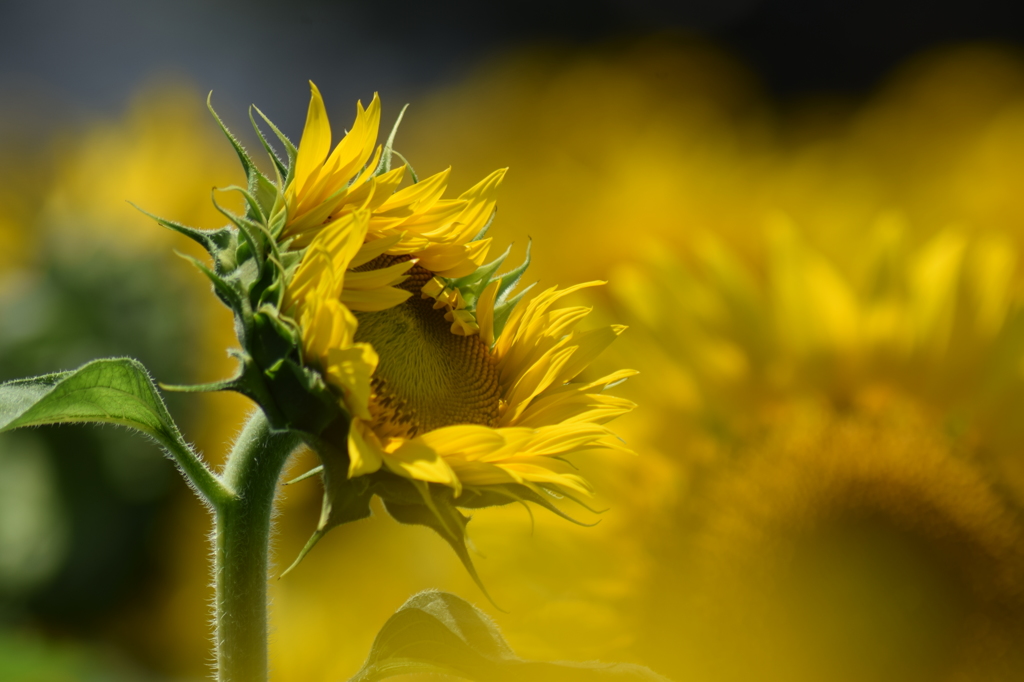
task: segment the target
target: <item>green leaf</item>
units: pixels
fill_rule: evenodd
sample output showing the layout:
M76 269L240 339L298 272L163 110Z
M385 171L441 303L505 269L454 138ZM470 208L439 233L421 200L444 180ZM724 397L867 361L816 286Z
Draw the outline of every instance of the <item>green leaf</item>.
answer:
M0 385L0 432L20 427L73 422L103 422L120 424L138 429L161 441L180 441L181 437L144 367L133 359L105 359L91 362L74 371L15 381Z
M136 360L124 358L94 360L76 370L0 384L0 433L22 427L67 423L113 423L135 429L152 437L169 451L186 475L212 503L228 495L220 482L202 463L184 440L169 414L146 369Z
M492 620L480 610L453 594L433 590L414 595L386 622L375 638L369 655L361 670L348 682L374 682L399 675L422 673L443 675L480 682L601 682L669 682L666 678L638 665L594 662L540 662L521 659L511 649Z

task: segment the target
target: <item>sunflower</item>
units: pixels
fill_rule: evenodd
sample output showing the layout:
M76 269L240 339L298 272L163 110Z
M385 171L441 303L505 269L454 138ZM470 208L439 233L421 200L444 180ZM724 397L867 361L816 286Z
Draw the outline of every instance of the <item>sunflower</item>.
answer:
M675 544L660 547L659 568L649 580L655 588L647 597L653 612L689 614L679 628L650 631L642 646L678 673L685 659L689 673L713 680L900 680L1016 679L1023 663L1014 644L1024 632L1024 603L1021 599L1024 525L1000 487L951 443L914 401L892 394L875 393L840 411L806 400L787 401L761 422L762 433L746 440L734 460L716 470L699 499L692 501L692 531L675 534Z
M1024 602L1020 600L1021 483L1015 472L1022 430L1008 415L1019 404L1022 306L1013 285L1020 277L1011 246L1001 235L972 237L951 228L918 245L908 238L906 222L889 213L867 227L841 260L815 249L792 221L778 214L767 222L763 262L752 265L717 238L698 239L685 257L660 252L641 266L623 266L613 289L634 328L632 355L660 372L659 394L647 393L653 422L644 445L675 459L689 488L649 542L656 568L639 600L652 627L639 638L649 659L677 676L724 680L758 679L1013 679L1024 665L1012 646L1024 630ZM692 630L664 627L681 613L694 615ZM682 442L688 446L674 451L663 444Z
M585 331L577 328L591 309L577 306L557 307L562 298L598 282L545 291L526 301L512 293L527 264L500 276L496 274L508 253L484 265L491 241L483 236L495 212L495 192L505 172L496 171L456 199L444 199L448 170L419 181L406 164L390 170L391 142L375 148L380 112L377 96L365 110L360 103L354 125L332 151L329 125L320 92L313 86L308 116L283 201L286 216L280 242L288 249L302 252L301 261L287 286L283 310L299 324L305 360L319 370L353 419L348 434L349 477L369 474L384 468L407 479L450 486L457 497L466 489L515 484L534 490L589 495L592 489L564 458L571 454L605 449L626 450L605 423L633 408L631 401L604 394L606 388L634 373L625 369L594 380L580 379L587 367L626 328L616 324ZM414 183L399 188L408 169Z

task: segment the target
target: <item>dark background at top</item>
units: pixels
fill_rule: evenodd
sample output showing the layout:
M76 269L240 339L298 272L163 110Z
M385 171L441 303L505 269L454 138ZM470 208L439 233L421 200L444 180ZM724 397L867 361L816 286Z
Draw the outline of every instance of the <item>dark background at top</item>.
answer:
M770 95L782 100L813 93L832 92L856 95L866 93L897 65L921 50L946 44L985 41L1024 46L1021 3L993 0L950 2L859 0L601 0L585 4L538 0L507 3L461 0L443 3L404 0L358 2L298 0L287 4L268 0L237 1L39 0L28 2L2 1L0 16L0 117L27 136L45 131L50 123L117 113L137 89L158 75L180 75L204 91L212 89L225 112L255 101L288 131L300 127L310 78L320 85L330 105L367 97L375 90L406 101L433 87L455 81L486 59L517 45L548 44L588 45L668 32L703 38L728 50L754 72Z

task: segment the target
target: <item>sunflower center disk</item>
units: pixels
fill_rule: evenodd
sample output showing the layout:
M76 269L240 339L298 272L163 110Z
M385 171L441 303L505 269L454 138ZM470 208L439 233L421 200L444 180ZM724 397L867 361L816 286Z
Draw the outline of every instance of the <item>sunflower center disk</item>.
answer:
M406 302L384 311L355 313L360 323L354 340L370 343L379 355L379 364L372 378L371 414L373 419L372 428L379 436L409 438L440 427L459 424L494 425L498 417L499 406L498 373L485 343L477 336L461 336L451 333L444 309L434 310L434 299L421 297L420 290L434 275L418 265L410 269L408 278L400 287L413 293ZM383 256L358 269L369 270L389 266L401 258Z

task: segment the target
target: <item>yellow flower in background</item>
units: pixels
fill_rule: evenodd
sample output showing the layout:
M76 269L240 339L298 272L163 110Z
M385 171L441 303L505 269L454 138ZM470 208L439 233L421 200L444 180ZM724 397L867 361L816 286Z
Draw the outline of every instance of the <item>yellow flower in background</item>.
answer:
M504 173L497 171L456 200L442 200L447 171L399 189L406 166L379 173L382 148L373 153L381 107L376 97L367 110L359 106L355 125L330 154L330 132L322 100L314 85L308 117L285 198L287 216L281 240L289 248L305 247L301 262L287 288L285 308L300 324L306 358L318 366L330 385L342 393L345 406L354 418L349 437L349 477L370 474L385 466L393 472L415 480L449 485L458 497L463 489L512 483L569 493L592 494L588 484L563 457L575 453L624 448L604 424L634 407L629 401L602 394L609 385L632 374L623 370L597 380L577 381L583 371L625 329L617 324L585 332L576 328L590 310L582 307L554 308L556 302L582 287L546 291L514 308L513 288L523 271L491 279L504 257L487 267L474 288L469 280L486 258L490 240L476 238L487 226L495 209L494 193Z
M839 261L864 227L894 209L904 214L912 242L929 237L955 224L968 234L998 232L1009 236L1019 253L1024 246L1024 195L1019 190L1020 159L1024 157L1024 68L1016 53L984 45L938 50L911 59L863 103L824 94L777 108L762 98L752 77L735 59L709 46L665 39L563 54L538 48L509 53L417 106L417 117L405 124L403 149L417 159L417 168L439 168L454 162L453 177L485 173L487 159L501 158L515 169L517 182L503 190L502 221L493 232L495 238L523 243L530 235L539 249L575 254L564 263L536 265L542 277L553 282L605 278L617 263L663 245L686 253L695 234L709 232L747 258L762 258L758 229L768 213L780 210L805 229L810 244ZM431 142L440 135L459 155L447 156ZM631 225L643 225L626 241L619 237Z
M1024 434L1009 415L1024 395L1022 324L1024 310L1012 284L1019 279L1014 250L1004 237L970 238L956 230L943 231L921 245L908 244L906 227L897 216L883 216L838 262L812 247L787 217L775 215L764 230L764 261L752 267L720 241L705 235L685 260L661 250L644 264L620 266L612 289L638 329L632 350L644 370L661 369L661 390L642 397L660 412L657 428L639 447L657 449L663 441L689 444L671 455L686 473L692 500L678 505L667 523L673 543L650 540L656 560L646 616L656 622L686 612L699 624L667 637L656 627L639 640L647 659L674 673L714 680L886 680L935 679L938 670L1013 679L1024 667L1012 644L1024 630L1024 602L1019 598L1023 518L1016 508L1024 494L1016 460ZM671 642L686 641L681 656Z
M658 660L682 679L802 681L993 679L1017 679L1024 664L1017 643L1024 628L1024 602L1021 598L1024 522L998 481L937 426L935 419L912 401L890 393L876 392L840 409L805 398L778 403L758 420L759 433L746 433L742 443L722 450L724 459L710 473L675 525L674 545L662 544L645 599L647 616L663 621L683 612L674 629L646 628L639 649L648 661Z
M605 547L554 549L547 559L561 568L537 579L547 594L567 594L576 562L594 566L612 552L629 559L590 590L591 603L608 604L617 616L590 636L610 640L628 629L629 640L618 645L672 678L772 679L766 669L742 670L741 639L745 646L776 626L779 637L764 637L761 660L784 633L815 632L786 628L772 619L786 616L784 593L766 591L748 615L740 593L754 600L758 589L741 582L762 560L784 567L792 537L826 516L827 486L870 500L875 481L902 477L908 498L927 499L925 483L962 476L973 484L961 509L939 515L920 540L922 581L952 570L956 583L978 586L970 571L994 574L1016 566L1016 558L974 550L969 569L942 553L941 533L960 534L970 546L1011 547L1024 490L1019 266L1024 208L1018 180L1023 173L1024 67L1016 56L982 46L922 55L862 105L826 98L769 108L728 59L707 49L655 41L630 48L547 54L542 49L510 55L440 94L407 127L405 150L439 166L429 137L442 134L464 151L453 172L480 173L484 160L498 154L516 169L517 180L504 191L498 236L537 244L573 257L549 265L542 276L557 283L561 278L604 278L632 330L606 361L612 366L627 361L648 377L622 393L648 408L620 429L632 448L645 454L634 472L619 472L609 463L602 483L614 507L603 529ZM862 649L864 666L878 665L859 679L936 679L921 672L929 653L979 662L1018 634L1016 587L1004 581L998 595L1010 612L1003 621L974 608L995 624L987 639L969 625L956 641L922 624L901 668L883 660L899 649ZM901 513L893 504L849 504L844 516L875 513L885 525L927 524L930 501ZM703 560L701 542L713 537L732 505L749 509L747 535L721 539L718 558ZM785 472L803 503L759 494L774 485L770 473L791 457ZM773 679L847 679L866 667L848 666L848 671L791 668ZM876 590L850 613L885 638ZM774 445L816 419L831 425L804 439L798 453ZM560 628L535 623L531 641L567 641ZM982 499L990 510L986 520L965 521L966 507ZM797 646L774 650L775 663L799 666ZM858 458L874 474L857 474L829 457ZM883 583L901 559L880 560L874 575ZM979 670L1019 671L1016 662L979 663ZM914 418L871 421L878 412L910 413ZM856 565L832 575L858 581ZM693 634L693 647L681 647L680 633ZM947 510L957 506L958 494L943 496Z
M735 413L765 402L803 394L819 395L839 405L850 401L865 387L889 385L947 414L982 421L985 437L994 443L1024 436L1017 425L1003 419L1024 388L1019 368L1024 352L1018 348L1019 325L1024 313L1018 293L1019 270L1014 246L1001 234L970 238L957 229L945 230L919 246L911 243L905 222L896 215L883 216L850 248L844 263L809 245L802 232L782 215L772 217L764 233L766 260L755 269L711 235L698 240L687 262L662 252L643 265L622 265L612 291L643 329L641 343L653 345L641 356L647 363L672 365L675 378L673 390L661 393L661 405L700 418L739 422Z

